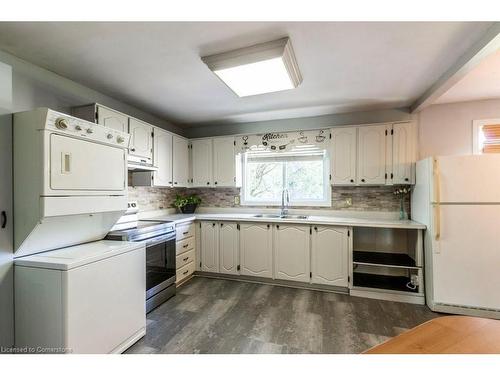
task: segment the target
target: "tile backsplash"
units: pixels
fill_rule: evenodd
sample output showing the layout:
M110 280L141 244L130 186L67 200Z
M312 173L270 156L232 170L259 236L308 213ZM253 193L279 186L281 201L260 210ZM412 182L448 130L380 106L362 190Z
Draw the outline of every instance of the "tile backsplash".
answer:
M202 200L201 207L241 207L234 203L234 197L240 195L240 188L166 188L136 187L128 186L129 200L134 200L138 202L141 211L146 211L163 209L172 207L176 194L198 194ZM300 207L300 209L323 210L373 211L392 212L399 211L399 198L393 195L394 186L374 186L372 187L365 186L361 187L332 187L332 206L323 208L315 207ZM410 212L409 196L405 198L405 204L406 212ZM346 203L346 198L352 198L352 205L348 206Z

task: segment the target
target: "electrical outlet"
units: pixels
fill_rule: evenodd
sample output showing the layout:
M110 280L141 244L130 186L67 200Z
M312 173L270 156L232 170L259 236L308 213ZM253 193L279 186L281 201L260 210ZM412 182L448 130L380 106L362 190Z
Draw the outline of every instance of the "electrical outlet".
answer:
M234 197L234 204L236 205L240 205L240 197L241 196L237 195L235 196Z
M349 197L345 199L345 203L346 207L351 207L352 205L352 197Z

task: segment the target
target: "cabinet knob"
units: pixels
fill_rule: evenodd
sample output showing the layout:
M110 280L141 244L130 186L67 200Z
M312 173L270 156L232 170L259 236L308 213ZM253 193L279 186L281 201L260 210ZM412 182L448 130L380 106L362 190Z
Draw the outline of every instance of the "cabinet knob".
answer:
M135 152L136 149L135 148L131 148L130 150L131 152Z
M317 231L318 230L317 227L314 227L314 230Z
M405 178L405 181L409 181L409 178Z
M178 182L174 182L174 184L178 184Z
M276 225L276 227L279 231L279 225Z
M350 182L353 183L354 183L354 179L350 179Z
M217 181L215 181L214 184L217 185Z
M215 225L217 224L213 223L213 227L215 227Z
M207 185L211 184L209 183L211 182L207 182Z
M267 228L269 229L270 228L270 224L267 224Z
M361 179L361 182L365 182L365 179Z
M220 223L221 228L223 225L223 223Z

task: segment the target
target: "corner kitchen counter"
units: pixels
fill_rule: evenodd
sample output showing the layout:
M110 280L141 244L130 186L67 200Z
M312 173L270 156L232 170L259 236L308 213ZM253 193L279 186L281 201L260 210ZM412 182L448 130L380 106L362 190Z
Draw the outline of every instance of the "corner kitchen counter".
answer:
M323 216L311 215L306 219L287 219L268 217L255 217L256 213L196 213L192 214L170 214L151 217L151 219L167 220L175 222L176 225L187 222L197 220L229 221L248 222L281 223L288 223L314 225L327 225L361 227L391 228L410 229L426 229L426 225L410 220L401 220L374 218L362 218L335 216Z

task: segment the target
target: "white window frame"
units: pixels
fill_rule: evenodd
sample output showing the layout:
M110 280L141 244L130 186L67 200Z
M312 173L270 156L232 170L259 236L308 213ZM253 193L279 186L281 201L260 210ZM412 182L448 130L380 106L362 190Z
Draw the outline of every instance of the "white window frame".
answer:
M495 118L497 119L491 119L473 120L472 141L473 142L472 146L473 154L478 155L479 155L483 154L482 149L480 143L480 132L482 127L486 125L495 124L499 124L500 122L500 118Z
M323 176L323 181L326 181L325 190L326 195L325 199L320 201L316 200L307 200L290 202L290 207L332 207L331 196L330 171L330 161L328 152L326 152L324 157ZM246 169L245 162L246 158L243 154L240 161L241 169L241 178L240 201L240 205L245 206L270 206L281 207L281 198L278 202L272 201L261 201L257 202L253 201L248 201L245 199L246 179Z

